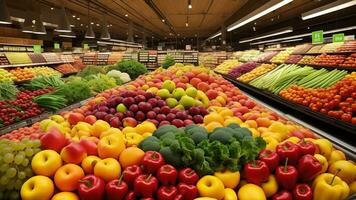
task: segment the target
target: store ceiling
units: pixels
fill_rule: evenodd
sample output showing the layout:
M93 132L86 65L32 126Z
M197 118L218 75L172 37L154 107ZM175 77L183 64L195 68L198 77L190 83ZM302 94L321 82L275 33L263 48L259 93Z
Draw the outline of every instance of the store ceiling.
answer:
M188 0L90 0L90 13L91 19L95 24L96 32L100 34L100 25L105 17L111 25L110 31L114 38L119 38L124 39L127 37L128 21L131 20L134 25L134 32L137 38L142 38L143 32L146 32L146 36L152 36L160 38L189 37L195 37L206 38L219 31L223 23L227 26L238 20L267 2L269 0L191 0L192 4L192 9L188 9ZM302 13L329 3L334 0L294 0L293 2L238 29L228 33L228 37L236 39L239 38L248 37L266 32L272 29L284 26L291 26L302 23L301 14ZM88 22L87 15L88 9L88 0L38 0L41 5L41 13L45 22L49 21L55 23L59 20L55 12L63 4L67 9L68 16L76 29L85 30L85 26ZM17 14L25 11L28 7L26 3L30 0L17 0L15 1L7 1L10 9L15 10ZM347 9L346 12L338 12L337 17L353 15L352 9ZM51 6L57 9L51 10Z

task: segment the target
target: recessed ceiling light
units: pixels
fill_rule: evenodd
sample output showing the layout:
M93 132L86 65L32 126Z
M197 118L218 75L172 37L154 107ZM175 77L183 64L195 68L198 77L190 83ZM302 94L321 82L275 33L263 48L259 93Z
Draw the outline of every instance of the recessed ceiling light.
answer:
M184 26L188 27L189 26L188 22L184 24L186 25Z
M80 24L80 26L83 26L83 24Z
M54 10L54 8L52 7L49 9Z
M74 18L77 16L73 15L71 16Z
M162 22L165 22L165 19L162 19Z
M125 14L125 17L128 17L128 14Z
M95 22L91 22L92 26L94 23Z
M100 26L100 24L96 24L96 26Z
M188 8L191 9L192 9L192 4L191 0L188 0Z
M78 16L77 20L79 21L80 19Z

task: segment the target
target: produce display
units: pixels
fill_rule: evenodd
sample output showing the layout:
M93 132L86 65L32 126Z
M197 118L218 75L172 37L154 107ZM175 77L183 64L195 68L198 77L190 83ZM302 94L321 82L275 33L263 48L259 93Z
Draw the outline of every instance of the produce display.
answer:
M46 61L47 62L51 63L52 62L62 62L62 60L60 59L56 53L42 53L41 55L43 56Z
M231 70L236 67L242 64L237 60L234 59L230 60L226 60L221 64L216 67L215 67L214 71L224 74L226 74Z
M44 76L50 76L54 75L61 76L61 73L57 71L52 68L45 66L37 66L39 67L25 68L26 69L30 70L34 75L35 73L35 76L43 75Z
M341 42L336 42L338 43L329 43L323 46L319 51L319 53L329 53L336 52L338 48L342 46L345 43Z
M55 69L63 74L70 74L78 72L79 71L70 64L62 64L56 67L55 68Z
M14 75L9 72L8 71L4 69L0 69L0 83L3 82L14 82L12 81L16 79L15 78Z
M294 49L293 47L289 47L291 48L287 48L286 50L280 52L270 60L273 63L284 63L284 62L289 56L293 51Z
M1 198L31 200L46 199L93 199L97 200L132 199L219 199L260 200L284 198L318 200L325 199L334 194L338 196L335 200L342 200L355 192L352 185L356 176L354 163L347 160L343 152L334 148L330 140L317 138L311 131L270 111L251 100L232 84L210 70L205 68L177 64L165 70L160 68L127 84L106 90L79 108L54 115L32 126L1 136L1 147L4 158L0 160L1 168ZM302 72L311 69L293 66L284 66L293 72L298 70ZM76 78L71 81L83 81Z
M339 66L344 67L356 67L356 53L354 53L347 57L343 63L339 64Z
M109 56L107 62L107 64L114 64L122 60L123 54L120 52L112 52Z
M277 66L274 64L261 64L261 65L257 67L251 71L245 74L244 74L237 79L240 81L245 82L249 82L254 79L274 69Z
M293 55L295 54L291 55L283 62L286 64L296 64L304 57L301 55Z
M86 66L86 64L85 66L81 60L77 60L73 62L72 65L77 71L83 70Z
M60 56L60 60L64 61L62 62L70 63L74 62L74 59L72 55L68 54L61 54Z
M338 51L343 52L355 52L356 50L356 42L354 39L353 41L349 41L345 42L342 46L337 49Z
M8 71L15 77L15 81L19 82L24 81L31 80L34 76L34 75L29 69L23 68L18 68L14 69Z
M317 56L306 55L297 63L299 64L310 65L314 65L314 61L316 57Z
M23 64L32 63L32 61L28 55L27 53L10 52L9 52L5 53L5 54L10 64Z
M253 62L246 62L248 63L244 63L234 68L228 72L228 75L234 78L237 78L246 73L251 71L260 65L259 63Z
M5 55L6 54L0 53L0 65L9 65L10 64L8 60Z
M292 53L293 54L304 54L308 52L308 50L314 46L311 44L305 43L307 44L297 45Z
M280 92L280 95L290 101L310 107L314 111L323 113L349 123L356 124L355 107L355 98L356 94L355 89L356 72L351 73L330 87L324 88L311 88L300 86L293 86L284 90Z
M42 54L36 53L28 53L28 55L32 61L32 63L45 63L46 61L44 57L43 58Z
M260 62L261 63L270 61L271 59L272 58L279 53L277 52L279 51L267 51L269 52L265 52L261 54L252 61Z
M343 63L346 57L345 55L329 55L324 54L317 56L314 61L315 66L316 65L323 66L338 66L338 65Z
M306 53L319 53L321 48L324 46L323 44L321 45L315 45Z
M253 61L257 56L261 54L262 53L258 50L247 50L246 52L245 50L243 54L240 58L239 56L239 61L246 62Z

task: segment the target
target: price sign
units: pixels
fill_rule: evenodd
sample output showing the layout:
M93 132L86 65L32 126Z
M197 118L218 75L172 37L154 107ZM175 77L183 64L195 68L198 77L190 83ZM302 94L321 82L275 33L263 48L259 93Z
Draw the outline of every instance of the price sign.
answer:
M86 50L89 49L89 45L85 43L83 48Z
M54 45L54 49L60 49L60 44L55 42Z
M312 44L318 44L323 43L324 39L323 36L323 32L321 29L320 31L316 31L312 32Z
M33 45L34 53L41 53L42 49L41 50L41 45Z
M333 43L340 42L344 42L344 33L341 33L337 34L333 34Z

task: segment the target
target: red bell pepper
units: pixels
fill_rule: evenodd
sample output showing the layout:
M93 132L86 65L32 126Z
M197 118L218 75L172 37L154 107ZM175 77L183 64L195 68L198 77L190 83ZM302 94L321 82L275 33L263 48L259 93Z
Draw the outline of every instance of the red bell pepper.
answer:
M171 165L167 164L162 166L161 166L157 172L156 176L162 185L175 185L178 174L177 170Z
M178 191L176 187L174 186L162 186L158 189L157 193L157 196L158 200L174 200L175 197L178 193Z
M175 196L174 200L184 200L183 197L183 195L179 194Z
M194 185L198 182L199 178L198 174L192 169L190 168L184 168L179 171L179 175L178 176L179 182L188 184L189 185Z
M268 149L263 149L259 154L259 160L264 161L267 165L270 171L271 172L272 172L278 167L279 163L280 162L279 157L277 153L273 151Z
M316 146L313 142L309 141L306 141L304 138L300 140L297 144L299 147L301 155L304 155L309 154L314 155L316 150Z
M188 185L184 183L179 183L178 186L178 190L180 195L182 195L182 199L187 200L191 200L195 199L198 195L198 190L196 186L194 185Z
M105 181L99 177L98 177L94 175L88 175L79 180L78 188L78 192L80 197L80 199L87 200L103 200L105 196Z
M137 177L134 182L134 191L136 196L143 197L152 197L155 195L158 188L158 182L157 178L156 178L150 174L150 175L145 174Z
M140 198L140 200L156 200L153 198Z
M123 180L132 188L133 183L136 178L140 175L142 174L142 170L140 166L136 165L133 165L126 167L123 172L122 175L123 173Z
M307 184L299 184L294 188L293 193L294 200L312 200L313 196L312 190L310 186Z
M289 192L285 190L279 192L275 194L274 194L272 198L274 199L272 200L293 200L292 194Z
M296 165L300 157L300 151L299 146L289 141L288 141L277 145L276 150L276 151L280 158L280 160L283 164L285 161L287 157L290 165Z
M293 189L295 186L298 179L298 173L297 169L293 166L286 165L288 164L288 156L286 160L284 166L281 166L277 167L275 175L277 182L279 185L286 189Z
M245 164L244 169L244 174L247 182L259 185L264 182L268 181L269 175L269 169L267 165L264 161L256 160L251 163L249 163Z
M160 153L153 151L147 151L144 156L142 160L142 164L144 167L146 172L152 174L156 173L156 172L161 166L165 164L165 161L163 157Z
M115 179L108 182L105 188L107 195L107 199L110 200L121 200L125 198L125 196L128 192L128 187L127 183L122 180L123 179L123 175L121 175L120 179Z
M308 154L303 156L299 159L297 169L298 167L299 177L302 182L307 182L313 180L318 174L322 169L322 165L321 164L313 155Z
M135 200L136 198L135 193L132 191L131 191L127 193L124 200Z

